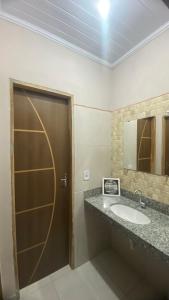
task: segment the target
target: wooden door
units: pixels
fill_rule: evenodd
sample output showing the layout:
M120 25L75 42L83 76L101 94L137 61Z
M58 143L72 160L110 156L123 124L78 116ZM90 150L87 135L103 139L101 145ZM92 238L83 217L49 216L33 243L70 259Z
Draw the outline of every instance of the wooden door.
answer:
M14 88L14 163L15 197L16 238L17 250L17 258L19 281L20 289L56 271L69 263L69 211L70 189L70 139L68 105L68 100L54 96L18 88Z

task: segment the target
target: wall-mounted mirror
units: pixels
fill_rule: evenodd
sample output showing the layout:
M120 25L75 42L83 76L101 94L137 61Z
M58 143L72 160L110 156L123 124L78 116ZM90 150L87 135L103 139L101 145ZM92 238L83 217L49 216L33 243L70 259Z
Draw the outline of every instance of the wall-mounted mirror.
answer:
M137 120L131 120L133 121L124 122L124 168L126 169L137 170Z
M163 174L169 176L169 116L165 116L163 120Z
M124 168L127 169L140 171L155 174L162 175L162 119L161 115L156 117L148 117L141 119L133 120L124 122ZM166 158L169 148L169 137L165 147L168 147L166 151ZM168 137L169 135L169 117L168 122L166 126L166 130L168 130ZM169 173L169 153L168 155L168 175Z
M146 118L137 120L137 170L143 172L154 173L155 169L155 118L153 117L149 117L151 118Z

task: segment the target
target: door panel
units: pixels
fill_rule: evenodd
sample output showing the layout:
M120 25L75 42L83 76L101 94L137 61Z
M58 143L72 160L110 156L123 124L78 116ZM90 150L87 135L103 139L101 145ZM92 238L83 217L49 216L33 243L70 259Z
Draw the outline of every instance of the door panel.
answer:
M62 184L60 179L70 174L70 142L68 118L68 100L45 94L23 90L19 88L15 88L14 93L14 148L15 182L16 231L19 283L21 288L54 272L69 263L69 258L69 201L70 181L67 186Z
M20 286L25 286L25 283L29 282L30 276L32 274L35 267L36 263L38 260L39 256L42 251L43 247L43 245L40 245L36 247L31 249L28 251L18 253L17 257L18 263L19 276Z
M46 140L46 138L45 134L38 133L34 132L25 132L19 131L21 132L15 132L15 170L18 171L29 170L34 169L49 168L53 167L52 162L51 156L48 144Z
M15 125L15 129L16 129L43 130L42 126L37 117L36 113L32 108L28 99L29 94L23 90L22 91L18 89L18 90L15 89L14 109Z
M48 207L41 208L31 211L27 211L22 213L16 214L16 220L17 242L17 247L18 251L21 251L34 245L45 241L47 234L52 214L52 207L50 206L46 206Z
M16 203L16 208L15 206L16 212L17 212L43 205L50 204L48 203L53 203L54 193L54 189L53 170L46 170L45 172L39 171L35 172L19 173L15 177L15 196L17 200Z

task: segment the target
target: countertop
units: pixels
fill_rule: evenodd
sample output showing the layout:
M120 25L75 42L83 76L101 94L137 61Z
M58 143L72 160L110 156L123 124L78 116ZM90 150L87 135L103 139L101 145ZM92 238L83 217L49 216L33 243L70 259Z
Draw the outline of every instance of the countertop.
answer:
M166 215L154 209L147 207L145 209L141 208L137 202L121 196L112 197L108 197L101 195L91 197L85 199L85 204L90 207L95 209L103 215L112 223L120 226L126 230L127 234L139 241L139 240L143 243L144 247L150 247L153 251L158 253L162 259L169 263L169 216ZM121 204L129 206L136 209L144 214L150 218L151 222L147 225L142 225L134 224L130 222L126 221L121 218L117 216L110 210L110 206L115 204ZM113 202L118 201L115 203Z

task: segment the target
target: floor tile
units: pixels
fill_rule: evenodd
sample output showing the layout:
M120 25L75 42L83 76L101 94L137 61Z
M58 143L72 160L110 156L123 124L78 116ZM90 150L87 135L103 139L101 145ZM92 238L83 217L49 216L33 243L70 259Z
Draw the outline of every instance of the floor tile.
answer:
M110 251L106 251L101 254L92 260L91 262L99 274L102 274L102 276L109 285L115 288L120 290L123 294L125 294L129 291L137 284L139 283L140 279L138 275L115 253L111 250Z
M50 283L50 277L48 276L46 277L45 277L42 279L26 287L20 290L20 294L22 297L28 295L29 295L37 290L41 289L41 287L45 286Z
M54 273L52 273L49 277L51 281L55 281L55 280L59 279L59 278L64 276L71 272L72 272L72 270L69 265L68 265L64 267Z
M103 277L103 272L99 273L96 269L90 261L77 269L77 271L81 279L85 281L87 285L91 287L91 288L95 294L97 299L100 300L104 299L109 300L118 300L123 299L123 295L119 288L113 285L113 282L110 283L107 277L107 281L106 279L106 275L105 273Z
M21 290L21 300L155 300L159 299L155 292L147 283L143 282L137 274L116 254L111 250L102 253L90 261L84 264L75 270L71 270L70 266L66 266L58 271L39 281Z
M97 300L97 299L92 289L89 287L87 285L79 276L79 275L76 270L68 274L63 277L60 278L55 281L53 281L53 283L58 293L61 300Z
M21 296L21 300L60 300L59 296L57 292L51 283L46 284L48 285L42 286L38 289L29 294L24 294L26 295Z

